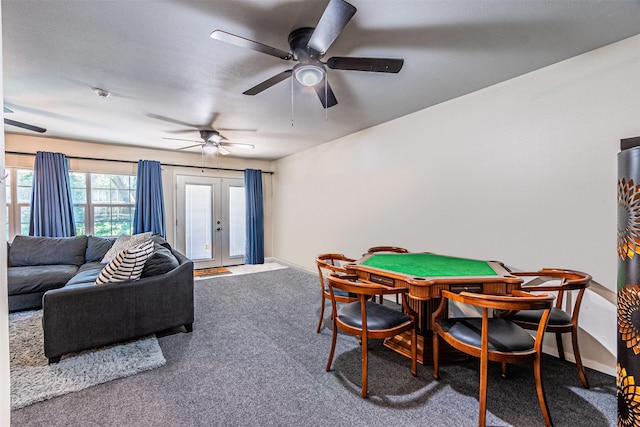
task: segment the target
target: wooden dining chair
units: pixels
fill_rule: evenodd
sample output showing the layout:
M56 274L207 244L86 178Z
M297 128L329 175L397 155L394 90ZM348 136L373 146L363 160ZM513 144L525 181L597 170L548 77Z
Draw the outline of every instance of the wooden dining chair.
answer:
M458 294L443 290L441 303L432 316L433 340L433 378L439 381L439 339L441 338L453 347L460 351L480 359L479 426L484 427L486 422L488 366L489 361L516 363L533 363L536 389L544 421L547 426L552 425L543 387L541 369L541 351L544 332L552 305L554 296L545 294L537 295L517 290L510 295L488 295L465 292ZM489 310L543 310L535 337L512 321L502 318L489 316ZM482 317L463 317L447 318L449 300L477 307L482 311Z
M571 332L572 347L579 378L584 388L589 388L589 384L581 358L578 342L578 317L583 296L591 281L591 275L579 271L548 268L535 272L512 272L513 275L521 277L538 277L522 285L522 289L531 292L557 292L556 305L552 308L546 328L546 332L556 333L556 342L559 358L565 360L562 338L562 334ZM535 310L533 311L520 311L507 317L525 329L537 330L543 311ZM571 297L575 292L575 298Z
M399 247L391 246L376 246L369 248L365 254L364 255L381 252L402 253L410 253L407 249Z
M407 305L407 289L390 287L380 284L361 281L355 276L340 276L333 272L328 275L328 280L332 306L333 328L331 349L325 371L330 371L336 346L338 328L348 334L357 336L361 345L362 377L362 397L366 399L368 392L368 339L382 339L394 336L411 330L411 372L413 376L417 376L417 334L415 324L415 312ZM383 305L378 304L370 300L371 297L387 295L390 294L401 294L405 310L402 312ZM337 290L359 296L356 301L342 305L338 308L336 294Z
M317 328L317 333L320 332L324 318L325 302L327 300L332 300L326 279L327 275L332 272L340 274L347 274L343 264L351 263L356 260L349 258L342 254L334 253L326 253L316 256L316 263L318 271L321 292L321 301L320 316ZM337 302L344 303L352 302L358 299L357 297L351 296L346 292L340 291L336 291L335 297Z
M375 253L385 252L390 253L410 253L407 249L401 247L391 246L375 246L368 249L367 251L363 256ZM396 304L399 304L399 298L396 294ZM382 297L380 302L383 302Z

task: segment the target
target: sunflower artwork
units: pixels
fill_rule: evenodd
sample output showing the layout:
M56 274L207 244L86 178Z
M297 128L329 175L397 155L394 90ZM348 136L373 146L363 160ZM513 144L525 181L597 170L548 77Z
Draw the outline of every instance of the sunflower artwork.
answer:
M618 266L618 300L617 321L618 343L617 385L618 407L618 426L629 427L640 427L640 270L640 256L637 256L640 251L640 185L636 185L633 179L620 178L617 186L618 206L618 223L617 244ZM620 162L620 172L624 172L625 166L630 166ZM632 158L639 159L640 152L634 154ZM628 161L633 165L639 163L634 161ZM628 160L629 156L620 158Z

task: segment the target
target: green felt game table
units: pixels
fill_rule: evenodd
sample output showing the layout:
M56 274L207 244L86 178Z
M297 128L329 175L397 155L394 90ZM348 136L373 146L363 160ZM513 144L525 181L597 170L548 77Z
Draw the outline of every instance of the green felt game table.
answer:
M440 303L442 290L457 292L467 291L476 293L495 294L506 294L520 288L523 281L520 277L514 276L501 262L470 259L429 253L375 253L366 255L352 264L346 266L348 273L357 275L360 279L395 287L405 287L409 289L409 304L416 311L418 318L418 332L421 337L419 344L419 359L423 364L430 360L425 348L424 357L420 357L423 337L431 335L431 315ZM402 353L407 347L406 337L398 337L387 344ZM402 348L394 348L397 344Z

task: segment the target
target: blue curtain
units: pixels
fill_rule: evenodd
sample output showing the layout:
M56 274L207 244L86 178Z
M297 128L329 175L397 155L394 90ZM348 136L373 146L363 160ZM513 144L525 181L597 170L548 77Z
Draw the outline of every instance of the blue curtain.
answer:
M244 173L246 205L246 245L245 264L264 264L264 216L263 201L262 174L261 170L246 169Z
M68 164L65 154L37 151L34 166L31 201L29 235L34 236L57 237L70 237L76 235L74 222Z
M164 201L161 172L161 165L158 161L139 160L138 167L136 189L136 197L134 217L134 234L150 231L159 234L164 238L166 238Z

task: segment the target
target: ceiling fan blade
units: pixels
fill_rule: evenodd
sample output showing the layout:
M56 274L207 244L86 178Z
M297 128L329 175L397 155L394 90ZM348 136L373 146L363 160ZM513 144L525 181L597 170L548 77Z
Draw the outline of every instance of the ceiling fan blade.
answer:
M40 133L45 133L46 129L37 126L31 125L24 123L4 118L4 122L5 124L29 130Z
M217 145L224 147L231 147L244 149L251 150L255 148L255 146L251 144L240 143L226 142L221 142Z
M316 51L324 54L342 31L347 24L351 19L357 10L355 7L343 0L331 0L324 12L317 25L307 45Z
M201 146L204 144L194 144L196 145L185 146L187 147L178 148L177 150L183 150L195 147Z
M257 132L257 129L243 128L216 128L218 131L223 132Z
M314 88L324 108L329 108L334 106L338 103L333 91L332 91L331 87L327 81L326 86L326 94L325 91L325 84L321 83L314 86Z
M191 139L187 139L175 138L164 137L163 139L168 140L182 141L193 142L199 142L199 141Z
M240 47L249 49L277 57L285 60L289 60L293 58L293 56L290 52L286 52L282 50L257 42L220 30L216 30L211 33L210 37L217 40Z
M149 113L145 116L155 119L168 122L171 123L191 128L198 128L195 125L171 118L155 114ZM188 130L191 131L193 130Z
M292 75L292 70L287 70L278 74L247 90L242 94L249 95L255 95L286 79Z
M225 148L225 147L220 144L217 145L218 153L219 153L224 156L231 154L231 152Z
M403 59L381 58L340 57L332 57L326 63L329 68L341 70L351 70L373 72L398 73L402 68L404 61Z

